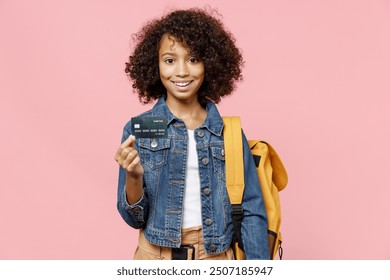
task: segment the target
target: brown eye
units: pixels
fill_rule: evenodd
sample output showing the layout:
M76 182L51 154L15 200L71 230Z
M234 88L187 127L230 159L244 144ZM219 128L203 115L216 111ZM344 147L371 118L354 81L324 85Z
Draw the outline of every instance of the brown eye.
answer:
M166 61L165 62L168 64L171 64L175 61L173 59L169 58L164 60Z
M199 62L199 59L195 57L192 57L191 59L190 57L190 61L191 63L195 63Z

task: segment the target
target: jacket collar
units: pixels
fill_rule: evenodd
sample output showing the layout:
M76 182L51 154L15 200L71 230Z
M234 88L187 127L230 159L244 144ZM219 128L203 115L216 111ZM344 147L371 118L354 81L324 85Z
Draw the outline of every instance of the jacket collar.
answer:
M205 128L215 135L220 136L222 135L223 125L223 121L221 117L215 104L210 101L209 100L206 106L207 116L204 122L199 128ZM166 104L165 97L161 97L158 101L154 106L152 110L152 115L159 116L163 115L167 117L168 125L175 120L178 121L179 119L173 115Z

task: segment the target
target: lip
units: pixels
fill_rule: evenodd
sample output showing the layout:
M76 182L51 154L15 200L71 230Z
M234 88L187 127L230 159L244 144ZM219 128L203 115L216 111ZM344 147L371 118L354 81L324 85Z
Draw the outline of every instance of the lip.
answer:
M179 90L184 90L188 88L193 82L193 80L189 81L171 81L175 87Z
M179 87L185 87L191 84L193 81L172 81L172 83Z

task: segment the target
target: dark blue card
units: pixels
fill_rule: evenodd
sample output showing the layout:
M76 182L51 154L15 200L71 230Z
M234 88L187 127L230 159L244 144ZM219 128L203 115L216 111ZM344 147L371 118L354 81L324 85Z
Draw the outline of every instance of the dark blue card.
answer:
M167 129L167 119L164 117L136 117L131 119L132 127L132 134L137 138L168 138Z

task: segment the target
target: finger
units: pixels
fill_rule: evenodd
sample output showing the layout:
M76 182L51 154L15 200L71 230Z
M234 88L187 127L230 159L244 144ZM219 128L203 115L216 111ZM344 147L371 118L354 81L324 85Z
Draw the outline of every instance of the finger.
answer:
M121 154L123 151L124 150L120 147L119 147L116 152L114 157L115 161L119 162L119 161L121 158Z
M121 144L120 148L121 147L123 149L127 147L133 147L134 145L135 140L135 136L131 135Z
M140 157L138 156L136 156L132 162L131 162L127 168L127 171L131 173L134 172L137 167L140 163Z
M124 158L125 160L127 156L130 151L131 151L130 148L125 148L119 147L114 157L115 161L116 160L120 165L122 161L123 162Z
M128 156L134 149L132 149L128 147L126 148L125 148L121 151L120 156L124 159L126 159Z
M135 150L131 150L133 151L130 151L124 159L122 165L123 168L126 169L127 169L127 168L133 161L137 156L138 158L138 152Z
M132 149L131 148L127 148L123 149L120 148L118 152L119 153L116 157L116 162L117 160L118 164L122 166L127 157L128 157L129 153L131 153Z
M120 145L120 146L116 152L114 158L121 166L123 161L126 158L129 151L123 154L124 149L129 147L132 148L134 148L135 136L131 135ZM133 149L129 150L131 151Z

